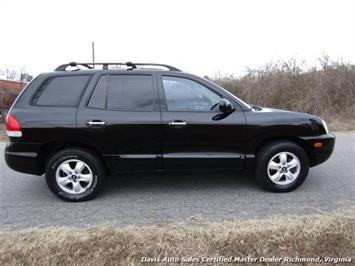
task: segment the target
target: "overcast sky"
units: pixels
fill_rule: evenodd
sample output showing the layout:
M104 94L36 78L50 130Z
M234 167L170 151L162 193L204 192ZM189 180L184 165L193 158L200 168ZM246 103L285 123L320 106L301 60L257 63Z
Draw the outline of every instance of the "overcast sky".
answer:
M96 51L96 61L130 61L166 63L199 75L212 75L219 71L223 74L243 74L246 67L257 67L269 62L293 57L306 60L310 65L315 64L318 57L327 54L334 60L341 59L345 61L355 62L355 0L316 0L312 1L262 0L239 0L196 0L104 1L68 1L0 0L0 68L5 66L24 67L31 73L36 75L42 72L52 71L57 65L71 61L91 61L91 41L95 41Z

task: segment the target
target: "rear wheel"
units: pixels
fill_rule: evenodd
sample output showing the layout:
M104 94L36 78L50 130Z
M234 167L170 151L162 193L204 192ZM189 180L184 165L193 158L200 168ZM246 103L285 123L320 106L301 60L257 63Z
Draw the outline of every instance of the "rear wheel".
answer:
M256 169L256 180L266 190L277 192L288 192L294 190L302 184L308 175L309 167L309 160L305 151L298 145L294 143L286 141L279 141L270 143L263 147L257 154Z
M95 155L88 150L77 148L69 148L61 151L52 156L47 165L46 170L46 182L51 191L58 197L64 200L71 201L84 201L93 198L98 193L102 186L105 178L105 172L101 160Z

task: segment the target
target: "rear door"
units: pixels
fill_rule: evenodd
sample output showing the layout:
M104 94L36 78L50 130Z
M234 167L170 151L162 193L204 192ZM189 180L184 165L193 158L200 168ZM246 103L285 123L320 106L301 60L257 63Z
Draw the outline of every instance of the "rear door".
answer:
M217 105L220 99L225 98L234 101L221 92L214 89L206 82L196 77L188 75L175 73L160 73L158 77L159 91L162 101L162 120L163 138L162 147L164 167L168 169L197 168L233 168L237 169L242 168L244 159L244 151L246 143L246 124L244 114L234 102L235 111L227 115L220 112Z
M136 170L153 170L157 168L157 158L160 153L160 148L159 143L161 119L160 112L157 103L157 94L154 73L141 71L137 72L115 72L111 71L97 76L95 87L87 92L86 99L81 104L77 114L77 122L82 138L96 145L100 151L111 164L113 171Z

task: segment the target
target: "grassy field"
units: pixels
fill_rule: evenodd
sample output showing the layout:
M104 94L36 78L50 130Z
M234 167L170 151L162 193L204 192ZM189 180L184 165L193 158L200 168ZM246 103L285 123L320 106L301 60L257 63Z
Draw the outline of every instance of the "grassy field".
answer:
M301 216L291 216L275 217L263 220L229 221L210 223L199 220L186 224L174 224L163 227L137 227L133 226L122 228L103 226L84 228L38 228L15 231L9 230L0 230L0 265L45 265L54 264L85 265L142 265L142 258L159 258L161 262L166 257L173 257L187 261L190 256L201 260L205 257L223 256L228 257L248 256L257 258L264 257L320 257L325 264L325 257L352 257L353 263L355 259L355 204L351 207L333 212Z

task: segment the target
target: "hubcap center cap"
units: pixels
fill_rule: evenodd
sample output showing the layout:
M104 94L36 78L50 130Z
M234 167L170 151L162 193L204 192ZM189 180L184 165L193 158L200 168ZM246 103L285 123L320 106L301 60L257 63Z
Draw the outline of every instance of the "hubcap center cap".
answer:
M282 171L285 172L287 172L287 167L283 166L285 167L282 167Z

